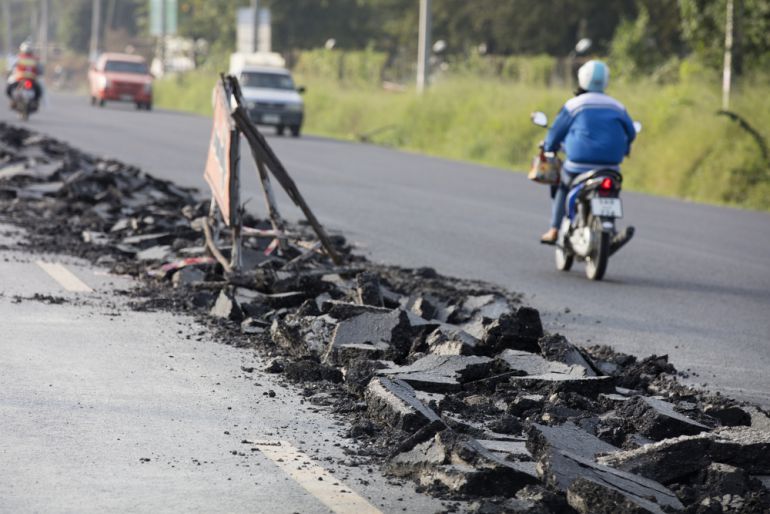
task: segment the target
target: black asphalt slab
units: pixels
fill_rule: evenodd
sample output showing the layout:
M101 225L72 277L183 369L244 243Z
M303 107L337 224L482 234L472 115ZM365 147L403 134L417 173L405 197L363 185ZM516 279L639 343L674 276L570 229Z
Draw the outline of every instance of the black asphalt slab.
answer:
M268 139L322 222L329 228L340 230L375 260L405 266L433 266L441 273L491 281L526 294L526 301L541 310L548 330L562 332L576 344L606 344L635 355L668 354L678 370L691 370L691 382L707 385L726 394L770 406L770 286L770 214L693 203L626 192L623 196L625 220L637 228L635 239L612 259L604 282L588 282L579 263L569 274L555 271L552 250L536 241L547 224L549 204L546 188L529 183L523 174L472 164L444 160L377 147L308 136L297 139L276 137L267 129ZM132 106L120 105L92 108L85 97L53 94L47 107L27 124L29 128L60 138L82 149L135 164L157 176L205 189L202 173L210 131L210 119L180 113L135 111ZM252 212L265 212L249 152L243 152L244 195ZM284 212L292 219L300 215L284 195L279 196ZM13 120L13 116L2 106L0 119Z

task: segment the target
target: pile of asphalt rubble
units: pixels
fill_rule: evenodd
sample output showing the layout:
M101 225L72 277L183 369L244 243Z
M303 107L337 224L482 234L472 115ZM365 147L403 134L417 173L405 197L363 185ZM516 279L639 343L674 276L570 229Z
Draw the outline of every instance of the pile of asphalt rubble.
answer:
M131 301L137 309L168 309L198 315L225 343L256 348L269 364L265 372L283 374L309 401L333 410L349 422L350 453L380 465L388 475L413 479L419 489L450 501L450 508L484 512L546 513L673 512L709 513L770 512L770 418L758 408L680 385L666 355L639 360L604 347L579 348L543 328L538 311L521 304L520 297L491 285L440 276L431 268L405 269L375 265L351 253L342 235L331 236L346 263L336 267L323 253L311 251L312 233L302 224L291 227L295 240L282 251L269 253L270 238L246 237L243 270L228 274L206 252L200 219L208 214L208 202L199 202L193 192L147 175L128 165L83 154L60 142L6 125L0 125L0 219L26 228L29 250L72 254L142 280ZM269 224L246 215L245 226L267 229ZM220 233L220 248L227 254L226 231Z

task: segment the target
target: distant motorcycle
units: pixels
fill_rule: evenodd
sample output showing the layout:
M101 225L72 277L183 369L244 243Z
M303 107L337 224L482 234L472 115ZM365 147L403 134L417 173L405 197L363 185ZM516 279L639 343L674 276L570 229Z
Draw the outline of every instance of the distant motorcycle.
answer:
M11 92L11 108L19 113L20 118L24 121L28 120L30 115L38 110L38 101L36 100L35 85L33 79L22 79L15 84Z
M619 197L623 177L617 170L599 168L578 175L572 180L566 202L566 215L562 221L555 245L555 258L557 270L569 271L575 259L586 262L585 273L589 280L602 280L606 271L609 258L633 237L634 229L631 225L620 232L616 231L615 220L623 217L622 203ZM546 128L548 127L548 118L543 112L534 112L531 117L534 124ZM640 122L633 122L638 134L642 128Z

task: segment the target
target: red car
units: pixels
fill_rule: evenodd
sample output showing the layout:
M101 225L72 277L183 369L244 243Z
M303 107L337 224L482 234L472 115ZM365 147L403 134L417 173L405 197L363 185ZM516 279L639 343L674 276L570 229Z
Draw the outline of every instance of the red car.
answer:
M103 53L89 71L89 82L91 101L92 105L104 106L107 101L133 102L137 109L151 110L153 101L152 90L152 76L149 71L145 59L137 55L114 53Z

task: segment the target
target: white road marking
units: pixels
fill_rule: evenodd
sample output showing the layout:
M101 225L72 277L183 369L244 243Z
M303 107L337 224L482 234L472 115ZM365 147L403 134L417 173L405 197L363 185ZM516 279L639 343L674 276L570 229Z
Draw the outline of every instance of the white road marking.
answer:
M64 288L69 291L74 292L92 292L93 290L64 266L58 263L49 263L41 261L36 261L36 264Z
M308 456L285 441L277 441L273 442L254 442L256 448L312 495L334 512L340 514L382 514L380 510L373 506L365 499L354 492L341 481L337 479L323 468L313 463Z

